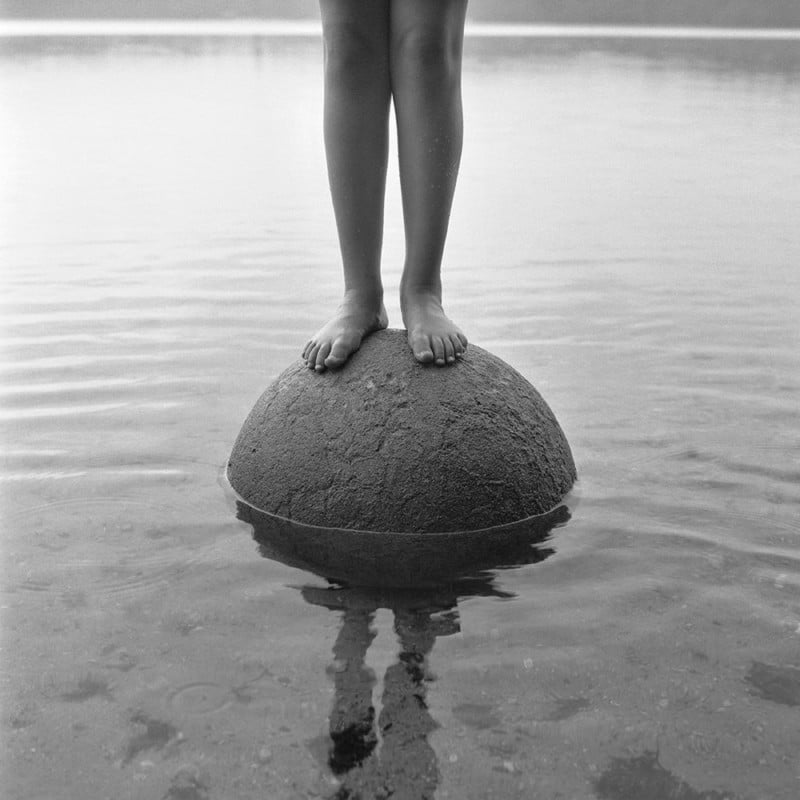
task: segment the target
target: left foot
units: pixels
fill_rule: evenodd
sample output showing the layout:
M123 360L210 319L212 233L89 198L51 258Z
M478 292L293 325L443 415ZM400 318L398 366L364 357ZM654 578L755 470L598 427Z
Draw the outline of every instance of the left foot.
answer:
M434 363L440 366L451 364L462 356L467 346L467 338L461 331L444 313L438 293L430 290L401 291L401 307L403 320L406 326L409 345L416 359L422 363Z

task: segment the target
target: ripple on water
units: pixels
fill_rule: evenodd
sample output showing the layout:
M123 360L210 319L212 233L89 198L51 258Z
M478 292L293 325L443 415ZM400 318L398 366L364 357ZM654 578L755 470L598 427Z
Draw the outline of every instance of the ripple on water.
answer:
M99 603L104 599L131 599L145 594L159 586L166 586L178 576L207 560L210 545L194 543L214 541L209 537L198 536L198 526L188 526L179 509L121 497L65 500L42 504L6 517L9 560L25 565L23 570L16 570L20 580L11 585L11 591L49 592L64 598L79 590L82 597Z
M233 700L231 689L212 682L194 682L178 688L169 697L169 702L172 707L181 712L194 715L201 715L219 711L229 706Z

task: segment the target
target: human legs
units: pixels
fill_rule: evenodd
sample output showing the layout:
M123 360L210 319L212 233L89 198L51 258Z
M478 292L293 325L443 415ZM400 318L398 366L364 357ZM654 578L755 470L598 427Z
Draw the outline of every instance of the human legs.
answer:
M341 366L359 346L364 336L388 325L380 275L383 222L383 208L388 152L388 119L391 95L389 68L389 0L320 0L325 56L324 111L324 134L330 186L343 264L345 290L343 302L334 316L305 346L303 356L309 367L320 371Z
M461 60L467 0L390 0L390 73L397 120L399 159L406 242L406 256L401 286L401 309L411 348L417 360L442 365L453 362L466 348L467 338L442 310L441 264L460 160L463 136L461 93Z

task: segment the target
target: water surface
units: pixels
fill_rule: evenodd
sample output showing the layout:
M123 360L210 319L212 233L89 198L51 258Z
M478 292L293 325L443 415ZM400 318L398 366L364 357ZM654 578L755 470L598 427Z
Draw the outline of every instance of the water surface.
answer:
M3 793L10 798L292 798L400 795L445 798L796 798L800 784L797 707L800 702L800 236L800 49L795 42L498 37L469 39L464 78L467 139L445 266L446 304L473 341L509 361L543 392L571 441L581 480L581 502L568 525L552 531L544 557L430 593L371 593L339 586L260 554L253 527L239 519L219 477L240 424L267 383L291 362L337 300L341 282L321 144L320 46L314 36L7 37L0 56L2 274L3 608ZM396 297L403 254L396 178L389 185L384 272L392 324L401 325Z

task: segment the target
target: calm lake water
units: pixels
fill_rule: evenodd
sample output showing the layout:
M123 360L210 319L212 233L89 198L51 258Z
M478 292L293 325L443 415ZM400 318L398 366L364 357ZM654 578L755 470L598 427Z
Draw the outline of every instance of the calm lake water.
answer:
M556 37L470 37L465 63L466 144L445 266L446 306L473 341L511 363L544 394L570 440L579 471L581 499L568 525L552 531L545 560L483 576L438 594L338 591L316 576L263 557L222 482L222 470L242 421L265 386L292 361L338 300L341 280L321 142L321 48L316 36L73 36L0 39L2 291L2 788L13 800L327 798L572 799L795 800L800 784L800 42ZM397 179L389 185L384 273L391 321L397 327L402 239ZM355 719L348 741L331 739L349 715Z

